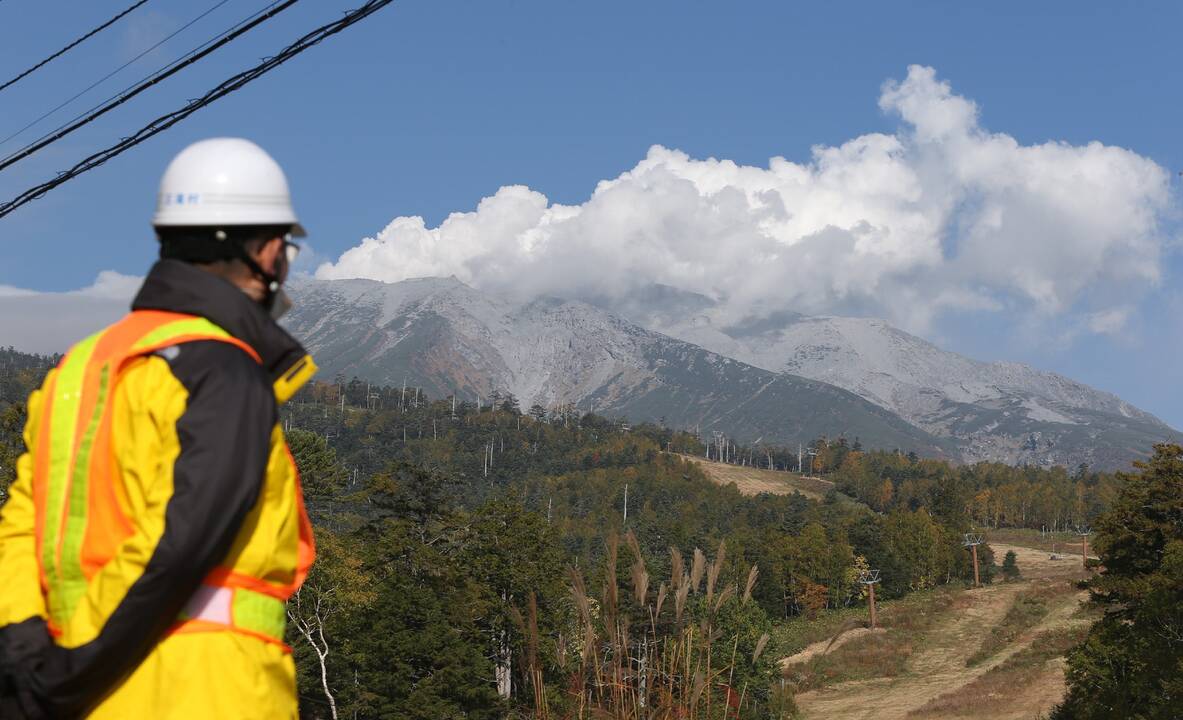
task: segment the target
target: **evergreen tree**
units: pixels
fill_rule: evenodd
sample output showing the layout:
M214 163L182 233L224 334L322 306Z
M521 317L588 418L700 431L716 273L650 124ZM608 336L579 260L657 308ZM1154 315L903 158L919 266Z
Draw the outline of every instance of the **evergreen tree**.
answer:
M501 411L516 415L520 415L520 406L519 401L514 394L508 392L502 397L498 406Z
M544 518L525 509L516 498L490 501L481 507L469 518L467 535L457 559L479 589L476 596L480 628L485 639L485 654L494 660L494 673L486 679L509 696L519 696L530 682L520 664L513 662L514 656L520 654L524 639L514 620L516 614L525 614L529 596L533 596L538 612L538 630L544 637L554 637L563 630L563 622L568 619L562 604L568 599L565 584L565 564L558 538Z
M1016 554L1013 550L1009 550L1005 555L1001 570L1004 576L1008 580L1012 580L1017 579L1020 575L1020 571L1017 565L1017 558Z
M345 487L345 472L338 461L336 450L330 447L324 436L310 431L296 429L287 433L288 444L300 473L302 489L306 500L312 505L333 498Z
M1142 472L1123 476L1124 483L1113 507L1097 519L1093 547L1100 556L1103 572L1089 583L1093 600L1105 608L1105 615L1093 625L1085 642L1070 653L1067 672L1068 692L1063 703L1054 713L1055 720L1098 720L1118 717L1151 720L1178 718L1183 704L1183 447L1162 443L1148 462L1136 464Z

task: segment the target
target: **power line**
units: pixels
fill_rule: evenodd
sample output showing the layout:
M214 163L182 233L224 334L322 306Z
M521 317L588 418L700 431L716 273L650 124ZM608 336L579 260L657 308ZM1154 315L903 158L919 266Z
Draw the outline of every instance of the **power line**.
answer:
M311 47L357 23L390 4L394 0L370 0L363 5L348 12L340 19L311 31L285 48L281 52L250 69L228 79L209 91L202 97L191 101L184 107L154 120L131 136L82 160L71 169L60 173L53 179L25 191L11 200L0 205L0 219L23 205L41 197L49 191L98 166L180 122L200 109L239 89Z
M0 146L6 144L43 120L69 104L156 49L166 42L190 27L223 5L230 0L221 0L214 5L175 31L101 78L50 110L46 112L23 127L0 141Z
M0 92L72 49L86 40L104 30L142 5L146 4L149 0L139 0L101 25L97 27L65 46L65 47L0 85Z
M200 60L213 52L295 4L298 0L287 0L281 3L276 2L204 44L180 59L151 75L143 81L111 98L85 114L78 116L73 120L12 154L0 161L0 171L46 147L130 100L144 91Z

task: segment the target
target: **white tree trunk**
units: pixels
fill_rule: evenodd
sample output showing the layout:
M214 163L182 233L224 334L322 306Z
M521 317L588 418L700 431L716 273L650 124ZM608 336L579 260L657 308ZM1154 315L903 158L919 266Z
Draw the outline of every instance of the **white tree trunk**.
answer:
M323 692L328 702L333 720L338 720L338 712L334 697L327 682L327 657L329 653L329 646L323 632L326 613L322 610L321 597L317 597L316 605L311 618L306 618L303 613L301 591L297 591L292 598L296 605L296 611L288 610L288 616L300 633L314 650L317 656L320 668Z
M495 674L498 694L501 698L506 700L510 699L512 692L512 660L507 631L501 630L499 641L499 654L495 670Z

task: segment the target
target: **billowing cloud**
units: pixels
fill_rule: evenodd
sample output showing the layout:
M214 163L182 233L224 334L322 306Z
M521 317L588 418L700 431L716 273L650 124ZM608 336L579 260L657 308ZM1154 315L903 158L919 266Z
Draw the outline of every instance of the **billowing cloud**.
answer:
M0 346L12 346L23 351L49 354L64 352L69 346L120 318L128 311L133 297L143 279L110 271L99 272L94 284L78 290L62 292L42 292L0 285Z
M1129 150L1096 143L1023 145L1009 135L988 132L980 125L976 104L958 95L929 67L911 66L904 80L883 85L879 108L900 121L896 132L862 135L835 147L816 147L806 164L773 157L766 167L745 166L725 159L695 159L682 152L655 145L632 170L598 184L588 200L577 207L553 204L540 192L521 186L504 186L470 212L455 212L434 228L419 217L396 217L384 230L317 269L321 278L369 278L390 281L449 274L483 289L531 295L544 293L577 298L621 298L656 283L708 296L733 320L791 310L804 313L877 315L922 333L937 316L952 310L1020 311L1047 317L1076 312L1097 332L1114 332L1133 298L1159 282L1165 238L1159 223L1172 210L1168 173L1156 163Z

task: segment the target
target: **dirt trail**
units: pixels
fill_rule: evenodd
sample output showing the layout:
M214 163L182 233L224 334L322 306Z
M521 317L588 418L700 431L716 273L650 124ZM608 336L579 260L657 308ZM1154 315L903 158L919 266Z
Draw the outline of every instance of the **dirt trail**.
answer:
M781 667L793 664L806 662L817 656L832 652L853 639L867 635L886 632L883 628L872 629L867 627L858 627L844 632L836 638L825 639L809 645L801 651L789 657L781 659Z
M775 471L748 466L741 466L709 461L699 457L688 455L680 455L683 459L697 463L711 480L721 485L735 483L742 494L749 495L764 493L787 495L797 491L810 498L820 500L833 485L830 481L808 477L786 471Z
M988 661L972 668L966 668L965 662L981 645L982 639L1005 615L1016 595L1037 583L1078 577L1082 571L1078 560L1050 560L1046 552L1015 546L991 544L998 557L1012 549L1024 578L1021 582L999 583L961 593L948 618L927 633L908 665L906 674L898 677L846 683L802 694L796 699L804 717L840 720L870 719L881 720L901 719L933 699L964 686L1030 644L1037 632L1066 624L1085 594L1075 593L1057 597L1048 615L1035 627ZM1050 663L1040 671L1045 676L1031 689L1033 697L1015 696L1015 716L1008 708L999 714L996 708L991 709L990 717L1032 717L1058 700L1063 685L1062 670Z
M1063 658L1056 658L1045 665L1030 683L1018 689L1016 693L1009 697L1005 708L996 709L991 712L991 718L995 720L1032 720L1039 713L1045 713L1055 705L1062 701L1065 693L1064 674L1065 662Z

